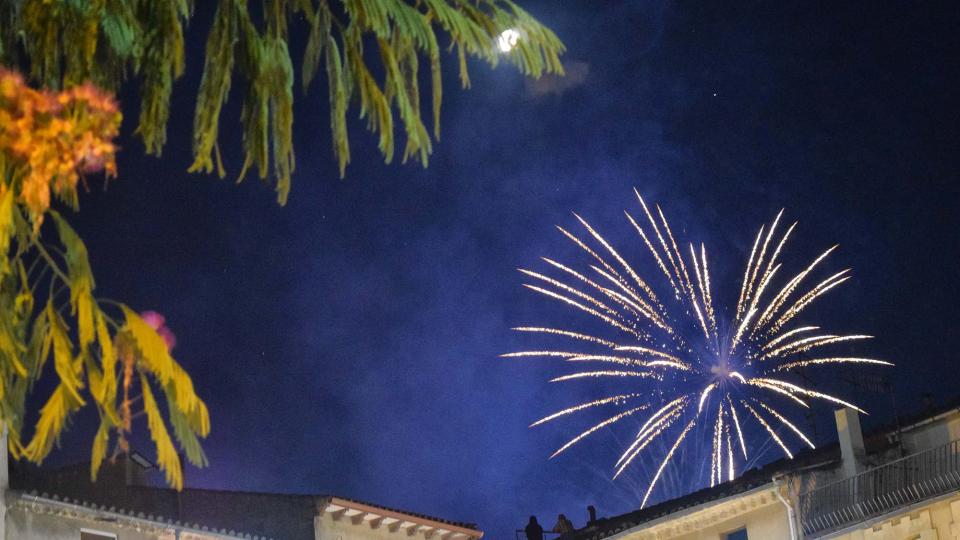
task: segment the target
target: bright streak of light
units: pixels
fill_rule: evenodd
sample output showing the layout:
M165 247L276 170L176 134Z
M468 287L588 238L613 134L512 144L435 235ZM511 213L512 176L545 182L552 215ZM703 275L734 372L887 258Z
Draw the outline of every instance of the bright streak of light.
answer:
M513 331L543 333L569 337L583 341L587 341L607 346L614 349L617 345L613 342L607 341L600 338L580 333L564 330L551 328L537 327L514 327Z
M657 424L664 415L668 415L680 406L687 400L687 396L681 396L657 410L641 427L635 440L631 447L626 450L617 461L616 465L620 465L633 450L642 441L645 434Z
M617 414L593 426L580 434L565 444L551 455L550 460L596 431L647 408L645 404Z
M611 404L615 404L620 405L633 398L641 397L641 394L624 394L600 399L570 407L557 412L543 418L529 425L529 427L534 427L550 421L562 416L589 408L602 405Z
M865 414L867 412L852 404L830 395L807 389L791 383L774 379L757 379L770 384L781 387L791 392L800 394L809 397L818 398L851 408Z
M699 399L698 410L698 414L702 412L705 401L711 391L716 387L716 383L712 383L706 387L702 392Z
M732 413L732 416L741 447L744 460L748 458L746 446L744 438L735 406L728 396L728 404L730 405L730 409Z
M729 427L728 425L725 431L727 447L728 471L728 481L733 481L735 477L735 473L733 452L732 447Z
M806 268L789 281L771 301L758 322L756 330L763 328L769 321L772 316L776 313L806 276L815 269L815 267L834 251L839 245L834 245L819 256Z
M678 437L676 441L666 455L650 483L648 488L641 503L640 508L644 508L649 497L655 485L667 463L671 460L674 454L690 430L695 424L696 419L692 419L687 425Z
M590 361L596 361L641 367L667 367L679 369L684 369L685 366L676 362L665 360L658 360L648 361L640 359L628 357L607 355L582 355L569 358L566 360L571 362Z
M621 457L617 465L618 467L614 474L615 479L626 469L637 455L648 445L675 422L681 416L680 411L683 409L677 408L673 408L669 412L647 427L641 430L638 434L633 444Z
M646 372L611 370L599 370L601 371L579 372L550 379L550 382L559 382L583 378L616 377L637 377L644 378L655 377L653 373Z
M793 455L777 434L767 422L760 416L758 412L745 402L741 402L744 407L748 410L767 431L771 437L781 448L788 457L792 460Z
M806 359L781 365L775 368L773 372L785 371L793 368L827 364L869 364L889 366L895 365L893 363L886 361L875 359L851 357L832 357L830 358Z
M759 404L769 413L775 417L800 437L811 449L815 448L814 443L798 428L792 423L765 403L761 401Z
M766 350L772 347L790 337L799 333L818 330L820 328L816 326L806 326L791 330L780 335L761 347L761 350Z

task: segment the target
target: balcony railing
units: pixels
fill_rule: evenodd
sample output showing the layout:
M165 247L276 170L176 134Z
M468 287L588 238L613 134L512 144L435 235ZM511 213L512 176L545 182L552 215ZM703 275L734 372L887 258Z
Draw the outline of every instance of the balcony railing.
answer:
M799 502L802 528L806 536L815 536L840 529L915 503L960 489L960 439L950 443L908 456L869 470L849 478L828 484L800 495Z

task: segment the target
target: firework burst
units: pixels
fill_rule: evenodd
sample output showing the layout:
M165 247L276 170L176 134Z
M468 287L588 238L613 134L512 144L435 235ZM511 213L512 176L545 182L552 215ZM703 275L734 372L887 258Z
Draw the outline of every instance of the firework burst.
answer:
M532 280L524 286L602 323L609 335L597 336L571 328L531 326L517 327L516 331L556 336L570 341L570 350L533 350L510 353L503 357L551 357L579 365L589 363L605 367L579 370L550 379L554 382L599 378L625 382L634 391L604 396L557 411L531 424L536 426L576 413L597 408L617 408L615 413L572 438L550 457L555 457L604 428L630 417L639 419L640 427L614 465L613 478L620 476L655 440L663 451L641 502L644 507L663 472L692 432L706 433L710 440L710 485L733 479L752 453L743 434L749 423L769 435L789 459L793 457L787 437L812 448L815 444L781 411L776 400L804 409L817 401L863 410L843 399L808 388L791 379L791 369L846 364L893 365L878 359L817 354L820 350L839 343L871 339L868 335L822 333L818 326L794 326L789 324L816 300L851 277L847 268L811 286L808 278L837 247L831 247L777 288L773 284L782 267L779 257L797 223L778 231L782 213L758 231L745 269L729 331L719 330L705 245L680 247L662 210L656 205L653 212L636 192L645 219L624 213L643 243L670 294L665 303L625 258L584 219L574 214L585 232L578 236L559 226L560 232L582 250L592 262L583 273L549 258L543 258L553 275L523 269L519 271Z

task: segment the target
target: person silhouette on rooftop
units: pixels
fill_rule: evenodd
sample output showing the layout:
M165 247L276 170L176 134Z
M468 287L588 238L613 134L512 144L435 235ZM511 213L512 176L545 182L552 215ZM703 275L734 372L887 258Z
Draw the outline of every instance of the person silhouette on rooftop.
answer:
M563 514L559 514L557 521L553 528L551 532L558 533L562 536L563 535L572 531L573 533L574 527L571 521Z
M529 522L525 529L525 532L527 540L544 540L543 529L537 521L536 516L530 516Z

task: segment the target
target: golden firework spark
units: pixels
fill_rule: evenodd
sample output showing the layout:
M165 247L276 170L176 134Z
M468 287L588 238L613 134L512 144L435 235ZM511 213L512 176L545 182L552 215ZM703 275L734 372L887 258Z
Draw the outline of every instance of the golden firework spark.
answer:
M601 325L605 332L522 325L513 330L573 341L582 351L546 348L503 354L509 358L537 357L562 360L572 366L585 361L611 365L612 369L576 371L552 378L551 382L586 380L622 381L632 390L571 405L531 423L532 428L571 415L614 406L618 412L591 426L557 449L550 458L561 454L590 436L641 411L653 410L614 464L614 479L624 472L653 441L676 436L646 488L641 507L646 504L664 470L699 420L711 434L710 485L732 480L750 455L745 431L751 418L791 459L790 443L795 439L812 448L814 444L785 413L773 407L776 400L804 408L817 401L863 410L840 398L790 380L796 369L838 365L892 365L889 361L851 356L803 357L805 352L872 337L860 334L814 334L820 326L800 326L787 330L784 326L833 289L850 279L850 269L841 270L803 292L804 282L838 246L830 247L781 286L774 285L785 264L779 259L798 223L792 223L782 234L777 230L784 213L781 209L771 224L761 226L754 240L740 286L729 334L721 334L718 319L722 314L715 307L706 246L679 242L660 205L648 205L635 189L645 223L624 212L672 294L665 295L669 309L653 287L627 259L631 252L617 248L581 215L573 214L585 233L579 236L558 225L558 230L590 258L583 271L546 257L547 271L519 270L532 281L524 286Z

